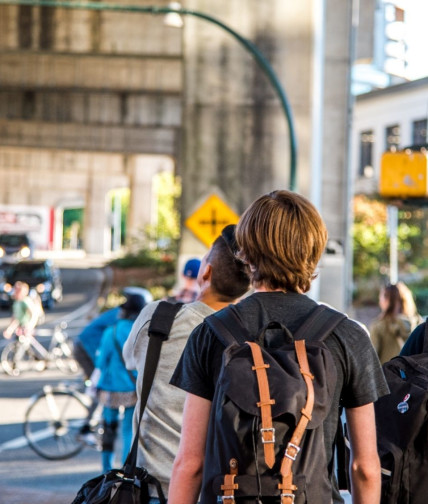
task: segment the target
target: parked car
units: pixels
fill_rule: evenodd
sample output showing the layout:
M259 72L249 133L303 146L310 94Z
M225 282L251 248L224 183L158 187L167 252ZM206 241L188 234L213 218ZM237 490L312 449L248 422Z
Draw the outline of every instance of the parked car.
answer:
M5 266L2 273L3 278L0 283L0 305L10 307L13 302L13 286L18 280L27 283L31 289L34 289L40 297L43 307L48 309L53 307L54 303L62 300L62 283L59 269L55 266L51 260L48 259L44 260L23 260L16 263Z
M0 236L0 263L15 262L22 259L29 259L33 257L33 245L31 240L26 233L2 233Z

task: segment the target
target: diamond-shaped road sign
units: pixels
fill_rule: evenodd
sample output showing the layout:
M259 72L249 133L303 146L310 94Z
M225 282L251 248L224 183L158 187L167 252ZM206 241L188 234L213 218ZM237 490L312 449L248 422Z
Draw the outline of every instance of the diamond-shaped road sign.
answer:
M210 247L214 241L219 235L225 226L231 224L236 224L240 217L224 202L216 195L210 195L204 203L190 216L186 219L185 224L194 234L194 235L208 247Z

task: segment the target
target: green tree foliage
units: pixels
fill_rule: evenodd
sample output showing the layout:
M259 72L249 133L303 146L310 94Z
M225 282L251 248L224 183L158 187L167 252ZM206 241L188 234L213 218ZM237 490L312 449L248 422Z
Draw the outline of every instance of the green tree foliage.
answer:
M356 196L354 199L354 222L352 231L353 235L353 275L356 280L362 277L369 277L380 271L382 265L387 264L388 258L388 243L386 223L387 215L385 206L376 201L372 201L364 196Z
M84 209L82 208L66 208L63 212L63 248L67 249L70 248L82 248L82 233L83 229Z
M156 224L150 227L147 231L150 238L155 241L158 248L167 249L171 248L176 252L176 245L180 235L180 218L178 208L178 201L181 195L181 185L178 179L170 172L163 172L154 177L153 188L154 196L157 203L157 217Z
M390 244L387 226L387 204L358 194L354 199L353 250L354 263L353 268L353 275L356 282L372 277L387 275L389 270L389 250ZM423 241L421 237L426 226L426 211L419 208L407 207L398 211L398 259L400 272L411 272L427 264L423 251Z
M130 189L122 190L120 197L121 201L121 244L124 245L126 241L127 221L128 216L129 212L130 200L130 191Z

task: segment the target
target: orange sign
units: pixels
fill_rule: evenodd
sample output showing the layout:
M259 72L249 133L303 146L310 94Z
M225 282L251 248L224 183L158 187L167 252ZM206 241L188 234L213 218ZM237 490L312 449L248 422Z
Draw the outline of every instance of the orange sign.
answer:
M194 234L198 239L208 247L210 247L214 241L219 235L225 226L231 224L236 224L240 217L225 203L216 195L210 195L207 199L184 223Z

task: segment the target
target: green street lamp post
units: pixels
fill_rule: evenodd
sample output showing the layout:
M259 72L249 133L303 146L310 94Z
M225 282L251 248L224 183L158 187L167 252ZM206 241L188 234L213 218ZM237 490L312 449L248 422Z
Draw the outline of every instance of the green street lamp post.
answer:
M0 0L0 4L13 5L21 5L51 7L58 7L74 9L121 11L162 15L173 13L181 15L188 15L203 19L220 27L230 34L243 45L246 50L252 55L271 83L280 101L288 125L290 156L289 187L291 191L297 191L297 144L291 109L283 88L275 72L269 62L260 51L256 45L219 20L207 14L197 11L184 8L180 6L168 6L164 7L123 5L88 2L87 3L62 0Z

